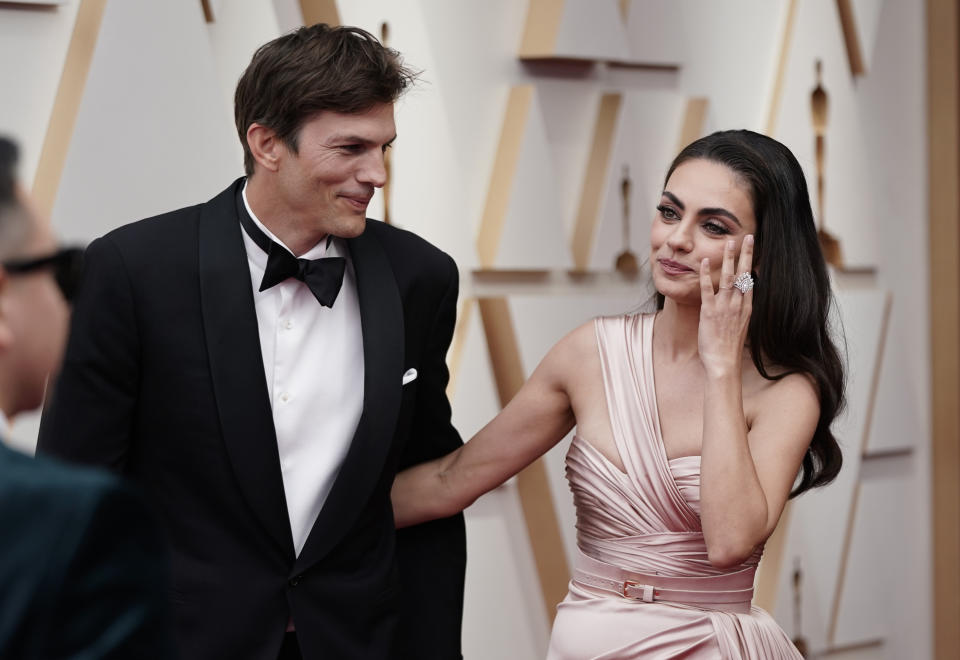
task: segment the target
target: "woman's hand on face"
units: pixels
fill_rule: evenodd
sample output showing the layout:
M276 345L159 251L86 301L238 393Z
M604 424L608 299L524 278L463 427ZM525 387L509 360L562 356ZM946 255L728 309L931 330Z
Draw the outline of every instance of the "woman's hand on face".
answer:
M742 242L738 265L735 272L734 265L735 241L731 238L725 246L718 291L714 291L708 258L703 259L700 266L701 305L698 338L699 354L707 375L721 377L740 373L742 352L746 339L752 307L753 290L743 293L733 285L738 274L751 274L754 237L748 234Z

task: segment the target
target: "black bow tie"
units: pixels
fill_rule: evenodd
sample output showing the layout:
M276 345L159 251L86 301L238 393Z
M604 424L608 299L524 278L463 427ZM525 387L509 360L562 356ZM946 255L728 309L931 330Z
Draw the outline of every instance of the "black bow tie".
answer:
M248 235L267 255L267 263L259 291L263 291L292 277L305 283L322 306L332 307L337 297L342 284L346 261L344 257L329 257L312 260L297 258L285 248L272 240L257 227L248 214L241 194L238 194L237 206L241 224Z

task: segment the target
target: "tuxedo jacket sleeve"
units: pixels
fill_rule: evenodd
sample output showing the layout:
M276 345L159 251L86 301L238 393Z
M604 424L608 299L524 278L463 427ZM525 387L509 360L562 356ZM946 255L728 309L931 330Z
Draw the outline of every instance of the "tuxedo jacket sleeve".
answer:
M169 658L174 655L165 594L166 567L162 540L154 521L141 498L108 474L71 468L47 459L34 459L0 447L0 525L6 539L0 561L0 657L105 659L110 658Z
M402 658L442 659L459 658L466 554L466 541L462 514L449 518L399 530L397 538L404 607L401 612L395 657ZM419 353L416 399L410 433L398 465L398 470L445 455L462 445L461 438L451 423L451 409L446 393L449 376L446 359L455 326L459 279L456 265L450 257L444 254L433 261L437 264L433 278L441 295L412 297L413 312L429 320L426 342L419 349L408 345L407 354ZM392 234L387 227L378 225L371 228L379 233ZM394 268L402 272L405 264L397 263ZM383 236L384 242L389 245L389 236Z
M115 243L108 236L96 240L87 248L83 281L73 308L70 333L61 372L55 382L50 405L43 416L38 441L37 452L56 456L73 462L106 467L123 473L132 441L133 425L139 394L140 348L132 289L121 255ZM57 396L62 389L64 397Z

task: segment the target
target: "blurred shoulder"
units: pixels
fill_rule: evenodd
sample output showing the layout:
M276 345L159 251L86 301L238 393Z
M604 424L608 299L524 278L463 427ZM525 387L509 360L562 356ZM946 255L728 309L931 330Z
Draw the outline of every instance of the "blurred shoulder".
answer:
M138 501L137 495L115 475L99 468L70 465L55 458L44 456L31 457L4 446L0 448L0 502L15 503L16 509L30 513L31 517L37 519L40 511L48 525L53 519L63 522L85 520L106 500L116 499ZM8 515L12 512L6 507L1 508Z

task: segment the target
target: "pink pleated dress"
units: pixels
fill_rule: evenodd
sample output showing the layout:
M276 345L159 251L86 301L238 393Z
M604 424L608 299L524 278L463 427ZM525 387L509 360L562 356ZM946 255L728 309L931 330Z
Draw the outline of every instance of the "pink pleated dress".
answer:
M575 435L566 458L566 471L576 507L579 555L566 599L558 606L547 660L665 658L798 659L802 658L777 623L763 610L751 605L754 575L762 547L741 566L720 570L709 563L699 516L700 457L693 456L667 460L659 424L652 362L653 314L598 318L595 325L613 434L626 474L581 437Z

